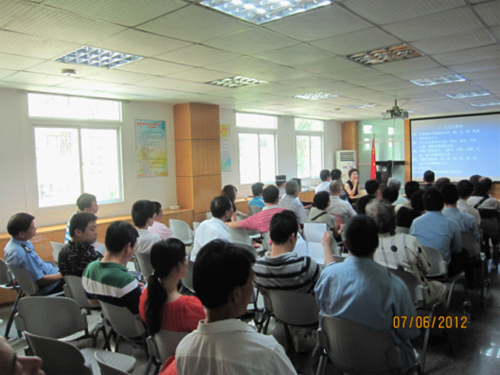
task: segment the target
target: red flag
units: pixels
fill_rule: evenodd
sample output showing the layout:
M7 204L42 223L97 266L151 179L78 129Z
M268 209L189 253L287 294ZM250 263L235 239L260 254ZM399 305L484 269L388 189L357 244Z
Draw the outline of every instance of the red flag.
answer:
M375 179L376 177L376 160L375 143L375 139L373 136L372 145L371 164L371 165L370 179Z

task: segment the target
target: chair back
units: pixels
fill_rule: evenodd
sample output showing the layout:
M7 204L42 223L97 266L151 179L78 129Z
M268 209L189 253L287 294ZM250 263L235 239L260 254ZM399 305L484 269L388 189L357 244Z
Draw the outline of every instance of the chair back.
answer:
M51 245L53 249L52 256L53 254L53 258L57 265L58 261L58 258L59 254L62 249L64 245L64 244L56 242L50 241Z
M271 250L271 246L270 242L271 240L270 236L270 232L265 232L261 235L263 236L262 242L262 246L264 250L269 251Z
M272 290L266 289L266 295L268 296L273 314L280 320L287 324L294 326L309 326L318 324L319 318L319 309L317 305L315 297L309 293L302 293L290 291Z
M171 230L175 237L184 242L185 245L191 245L193 242L193 235L192 231L187 223L181 220L171 219L169 221L169 225Z
M0 259L0 286L6 287L9 285L14 286L12 274L6 262L2 259Z
M69 336L73 334L88 328L86 314L81 308L75 300L64 297L51 297L39 296L41 297L22 298L18 304L18 311L14 319L18 331L26 331L36 335L57 339Z
M95 351L94 356L95 359L98 364L101 375L129 375L129 373L115 367L107 363L106 364L106 359L102 357L102 352L96 352ZM120 354L118 353L112 353L115 354Z
M256 249L251 245L250 244L234 240L236 241L232 242L239 247L240 247L248 251L254 255L256 258L258 255Z
M229 228L229 232L233 240L233 241L237 241L249 244L253 243L249 236L248 232L245 229L241 228Z
M336 263L340 263L344 262L347 258L346 256L334 255L333 254L333 258L335 262Z
M480 243L477 241L475 236L471 233L461 232L461 238L462 248L466 250L469 254L470 258L474 257L480 254L481 250Z
M443 259L441 253L437 250L429 246L421 245L421 246L427 254L428 260L431 266L430 270L427 275L429 277L441 277L439 276L447 277L447 263Z
M135 255L139 269L139 271L144 277L147 280L149 277L154 271L154 270L151 264L150 256L150 252L142 253L137 253L136 251Z
M64 292L65 296L74 300L83 308L88 309L97 309L98 307L89 304L85 291L82 284L82 278L77 276L69 275L64 276L65 283L64 287Z
M251 216L261 211L262 211L263 207L261 207L253 205L249 205L248 208L248 215Z
M373 373L387 371L389 372L400 373L402 365L401 349L394 343L392 335L388 332L376 330L372 328L351 321L329 316L322 316L321 321L321 327L318 331L318 342L320 347L324 349L337 367L342 371L348 373Z
M93 375L91 364L85 362L85 358L78 348L69 343L55 339L36 335L27 332L25 333L29 346L35 355L39 357L43 360L42 369L47 375L58 375L62 374L83 375Z
M8 265L15 279L24 293L32 296L37 294L40 290L38 285L35 281L31 279L28 272L24 269L15 267L16 266Z
M193 231L196 231L198 227L199 227L201 223L199 222L195 222L197 221L193 222Z
M211 212L206 212L206 219L208 220L212 218L213 217Z
M109 323L113 329L117 334L126 338L134 338L142 336L145 334L145 328L143 323L134 315L130 311L127 307L116 306L106 302L100 301L104 317Z
M409 272L404 270L388 268L390 272L397 276L401 278L407 286L416 307L422 307L425 303L425 293L428 293L428 287L420 284L418 280L413 274Z
M151 355L159 361L157 362L163 363L171 356L175 355L175 351L177 347L180 342L190 332L177 332L166 330L161 329L161 330L147 339L148 348Z
M181 280L183 284L184 287L193 293L196 293L194 292L193 281L193 271L194 263L192 260L188 260L188 268L186 276Z
M404 227L400 226L396 226L396 231L395 229L396 234L409 234L409 228Z

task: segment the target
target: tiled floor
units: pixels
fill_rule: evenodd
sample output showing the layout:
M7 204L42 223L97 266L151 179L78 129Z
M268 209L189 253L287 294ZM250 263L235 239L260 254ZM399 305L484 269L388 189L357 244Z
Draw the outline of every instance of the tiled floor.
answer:
M491 276L492 284L488 294L484 308L479 307L479 291L469 291L472 303L472 309L473 319L468 329L454 329L448 330L448 341L438 337L431 337L430 343L428 347L425 369L427 374L453 375L500 374L500 276L496 274ZM310 352L291 355L291 359L299 374L306 375L315 374L317 366L317 359L313 358ZM137 360L137 364L132 374L144 374L146 366L146 357L143 349L136 345L128 343L121 343L120 352L134 356ZM458 285L450 307L450 315L461 316L463 312L462 307L464 296L462 286ZM8 317L12 306L0 306L0 319L5 320L0 325L0 331L3 335ZM269 332L275 335L280 342L284 344L284 335L282 327L278 324L271 324ZM327 373L339 373L333 366L329 364ZM11 332L11 336L17 337L15 326ZM421 338L416 343L417 349L421 349Z

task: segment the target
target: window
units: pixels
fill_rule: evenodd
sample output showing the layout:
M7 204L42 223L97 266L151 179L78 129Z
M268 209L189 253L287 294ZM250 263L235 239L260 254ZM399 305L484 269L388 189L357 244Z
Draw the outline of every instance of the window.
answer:
M105 203L121 201L122 197L120 137L120 126L107 126L103 127L91 126L74 121L65 120L64 125L34 125L36 163L39 207L48 207L74 204L78 196L84 192L96 195L100 203ZM67 118L75 108L66 106L74 99L84 100L79 104L86 108L80 108L73 118L91 120L107 118L121 118L121 108L116 112L117 107L108 103L117 103L111 101L95 99L79 98L71 98L60 96L28 94L28 102L31 116L42 117L41 113L45 113L45 117ZM100 109L94 111L88 108ZM110 112L106 112L106 107Z
M276 163L276 138L275 129L277 129L277 117L271 116L241 113L236 113L236 124L238 128L246 128L240 130L238 134L239 148L239 162L240 184L252 184L259 181L264 182L270 182L275 179Z
M296 135L297 169L297 174L299 178L304 178L319 177L320 172L323 168L323 159L322 134L324 127L323 121L297 118L295 120L295 129L298 134Z

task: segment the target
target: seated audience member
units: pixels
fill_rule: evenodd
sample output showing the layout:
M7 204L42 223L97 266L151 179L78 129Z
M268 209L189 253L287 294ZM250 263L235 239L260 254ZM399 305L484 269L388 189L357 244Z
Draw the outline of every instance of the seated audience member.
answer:
M482 177L482 176L475 174L477 175L472 175L469 179L471 183L472 183L474 187L472 195L473 196L477 195L477 189L479 182Z
M155 213L154 204L148 200L139 200L133 204L132 209L131 216L139 234L139 237L137 241L136 250L137 253L149 253L153 244L161 240L160 234L152 233L147 229L154 223L154 217Z
M161 204L159 202L153 201L154 211L155 214L153 223L146 229L151 233L159 235L162 240L165 240L169 238L177 238L173 234L171 230L163 223L161 221L163 217L163 212Z
M95 215L98 212L99 206L97 205L96 196L88 193L84 193L77 199L77 203L78 211L75 213L82 212L89 212ZM70 230L70 225L71 217L67 223L65 235L64 243L68 243L71 239Z
M444 261L448 262L448 272L449 276L453 276L463 271L466 262L469 256L466 251L462 251L460 227L455 221L443 215L441 211L444 207L444 198L440 191L434 187L426 191L423 197L424 205L427 212L414 220L410 228L410 234L416 237L420 244L434 248L440 252Z
M423 195L426 192L419 187L418 190L413 193L411 197L411 205L409 209L405 206L397 210L396 221L398 226L406 228L410 228L413 222L413 220L425 213L425 209L423 201Z
M232 221L225 223L232 228L242 228L246 230L256 230L262 233L269 232L269 226L272 218L276 213L284 211L284 208L278 207L279 195L279 191L277 187L273 185L269 185L263 189L262 194L265 206L262 211L238 222L233 214Z
M315 194L316 194L322 191L326 191L329 195L330 191L330 187L331 175L329 170L325 169L320 172L320 177L321 181L315 189Z
M111 304L128 308L132 314L137 315L139 312L139 300L142 292L141 285L128 271L126 267L127 263L131 260L134 255L138 237L139 237L138 231L129 223L125 221L116 221L110 224L106 232L105 243L107 250L104 256L101 260L97 260L91 263L85 268L82 279L82 284L86 292L87 299L91 305L98 306L100 301L106 302Z
M250 206L256 206L261 208L265 207L265 204L262 195L264 184L260 182L256 182L258 183L253 184L251 188L252 188L253 199L247 204Z
M424 172L423 179L424 184L421 188L425 191L429 189L434 187L435 173L433 172L434 171L428 170Z
M326 315L348 320L379 330L391 333L396 344L401 348L402 364L402 373L407 371L416 363L416 353L410 340L416 338L420 332L418 328L414 326L401 327L397 329L393 328L393 316L404 316L410 319L415 319L417 315L412 298L405 283L382 266L374 261L374 255L379 243L377 227L374 221L366 215L358 215L347 225L345 243L351 255L342 263L334 263L325 267L315 287L316 300L320 309L320 317Z
M314 203L315 207L311 208L308 220L312 222L321 223L326 223L328 229L332 231L335 237L338 238L341 234L343 230L343 225L341 224L337 225L337 219L331 214L326 211L326 210L330 204L330 196L327 192L323 191L314 195Z
M462 212L467 213L473 216L479 228L481 220L480 216L479 211L468 204L467 201L472 195L474 188L473 183L468 180L460 180L457 185L457 189L459 197L457 204L457 208Z
M340 199L340 195L342 191L343 186L341 181L337 180L332 182L330 186L331 194L330 200L331 200L329 207L325 210L329 213L333 215L337 215L344 218L350 218L356 216L356 212L350 203L346 201Z
M365 188L367 195L371 195L375 197L377 199L381 199L382 195L380 191L380 183L375 179L370 179L365 182Z
M365 195L359 199L355 206L356 206L356 210L357 214L366 214L366 207L372 200L376 199L374 195Z
M396 205L395 211L398 212L400 208L405 207L409 209L411 209L411 201L413 194L419 190L420 188L420 184L416 181L408 181L405 185L405 191L406 199L403 203Z
M349 178L349 180L345 183L344 188L349 198L356 197L354 196L359 196L359 174L358 170L353 168L349 170L348 174Z
M43 261L37 254L30 240L36 235L35 217L27 213L17 213L10 218L7 225L7 230L11 237L4 250L5 260L8 265L23 269L29 274L29 277L37 283L40 289L39 294L44 295L61 292L64 281L57 267L48 261Z
M418 241L415 237L407 234L396 234L396 217L393 206L386 201L382 200L374 200L366 208L367 213L377 224L379 236L379 244L374 256L374 260L378 263L388 268L397 269L401 267L415 276L421 285L428 287L424 296L426 304L438 299L444 300L446 293L446 286L440 282L427 280L425 276L429 272L430 268L429 262L426 253L422 250Z
M453 184L449 183L441 186L441 192L444 198L445 207L442 212L442 214L456 221L458 224L462 233L468 233L473 234L479 244L481 237L476 222L473 216L469 214L461 212L457 207L457 203L459 198L458 191L457 187Z
M154 272L148 279L148 286L144 289L140 298L139 309L142 320L146 322L150 333L154 334L162 330L178 332L192 332L197 328L199 321L205 318L205 312L201 303L197 297L181 295L178 291L178 282L187 274L188 262L184 243L176 238L172 238L165 241L161 241L154 244L151 250L151 262Z
M198 254L193 271L193 283L196 294L206 309L206 319L199 322L197 330L187 336L179 343L176 352L177 371L179 375L217 374L222 375L236 374L240 375L253 374L269 375L282 374L297 374L282 346L273 337L260 334L246 323L237 319L245 313L249 302L253 294L253 272L252 268L255 258L251 253L225 241L215 240L204 246Z
M384 191L382 194L382 198L386 200L392 204L393 205L397 200L399 196L399 191L396 187L392 186L388 186Z
M397 198L392 204L395 206L406 203L407 199L404 197L399 195L399 192L401 188L401 181L396 177L391 177L388 181L388 187L393 187L396 189L397 193Z
M95 250L93 245L97 239L97 223L96 225L97 216L89 212L78 212L70 219L70 233L72 240L63 246L59 254L58 261L58 266L60 271L63 276L69 275L81 277L86 266L90 263L98 259L102 258L102 254Z
M45 371L41 370L42 362L41 358L34 356L20 356L12 349L4 338L0 336L0 366L1 374L6 375L45 375Z
M448 184L452 181L449 178L445 177L441 177L435 181L435 183L434 187L438 189L439 190L443 189L441 188L446 184Z
M224 223L232 219L233 213L233 208L231 202L227 196L220 196L213 199L210 206L210 210L212 215L211 219L203 221L195 231L194 244L190 256L192 261L195 261L198 251L207 243L215 239L222 239L232 243L232 238L230 234L228 226Z
M286 210L273 216L270 227L270 235L272 244L271 251L266 254L264 258L257 260L254 266L254 283L258 288L282 290L288 290L307 293L312 293L315 284L319 277L321 270L319 266L314 260L307 256L299 256L294 250L297 241L298 223L296 218L292 211ZM331 251L331 247L333 240L329 232L325 232L322 242L325 255L325 264L333 263L333 257Z
M331 182L336 181L339 180L342 184L342 173L340 169L333 169L331 172ZM340 197L340 199L344 200L348 200L348 195L346 191L344 190L342 190ZM331 183L330 182L330 187L331 185Z
M297 199L300 191L299 189L299 185L296 180L292 179L287 182L285 186L286 191L286 195L279 200L278 206L282 208L292 210L296 215L301 226L304 224L307 218L304 208L301 202Z
M237 195L237 191L238 191L236 187L232 185L225 185L222 190L221 192L221 196L225 196L229 198L231 202L233 209L234 213L241 216L246 217L247 215L237 210L236 207L235 203ZM227 220L228 221L231 219Z
M292 178L293 181L294 179L297 183L298 185L298 189L299 195L302 190L301 179L299 178ZM310 205L303 205L304 209L308 209L312 207L312 204L308 204ZM299 196L297 196L296 199L298 203L302 204L302 203ZM307 220L307 215L306 218Z
M277 175L276 178L276 186L279 190L279 198L281 199L286 193L285 187L286 181L286 175Z

